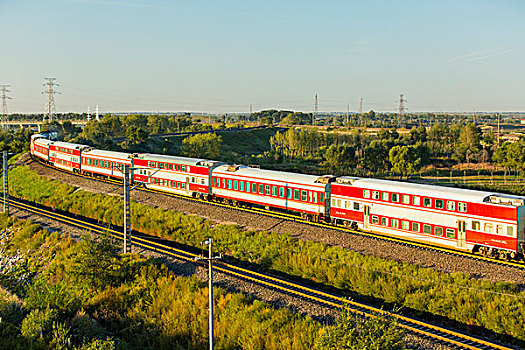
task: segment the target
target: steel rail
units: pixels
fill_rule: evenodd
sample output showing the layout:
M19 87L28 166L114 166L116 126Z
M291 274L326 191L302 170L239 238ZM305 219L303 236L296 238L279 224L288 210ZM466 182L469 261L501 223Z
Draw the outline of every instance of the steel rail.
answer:
M224 273L281 291L291 295L322 304L329 307L340 308L346 305L353 311L367 317L376 317L379 313L397 319L399 326L413 332L466 349L476 350L481 349L513 350L513 348L467 334L398 314L365 304L349 300L337 295L302 285L292 281L247 269L223 262L216 262L215 269ZM41 208L13 199L10 204L15 207L87 230L112 236L118 239L122 239L122 232L99 225ZM194 260L199 255L156 242L149 238L133 236L132 240L134 245L149 249L180 259L197 264L200 263Z

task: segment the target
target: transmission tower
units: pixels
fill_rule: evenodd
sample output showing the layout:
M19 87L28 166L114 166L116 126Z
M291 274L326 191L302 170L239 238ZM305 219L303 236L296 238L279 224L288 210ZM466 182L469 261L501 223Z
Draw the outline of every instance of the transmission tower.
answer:
M1 115L2 129L7 129L6 121L8 112L7 105L7 100L13 99L11 97L7 96L7 93L11 91L7 89L10 85L0 85L0 89L1 109L0 111Z
M363 98L360 98L359 113L360 114L364 113L363 112Z
M405 112L406 114L407 109L405 105L403 104L408 101L405 99L404 98L404 94L400 94L399 103L399 122L400 126L402 124L404 120L403 119Z
M314 108L312 118L312 125L316 125L315 124L316 115L317 115L319 111L318 98L317 94L315 94L314 104Z
M45 122L47 118L50 123L55 117L56 112L56 108L54 95L60 93L55 90L55 86L60 86L55 82L56 78L43 78L47 81L43 85L45 89L41 94L47 94L47 99L45 104L44 111L43 121Z

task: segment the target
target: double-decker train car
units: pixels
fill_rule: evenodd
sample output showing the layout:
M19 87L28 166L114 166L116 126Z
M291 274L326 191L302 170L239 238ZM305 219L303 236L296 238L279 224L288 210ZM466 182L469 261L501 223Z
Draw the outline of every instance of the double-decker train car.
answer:
M81 155L82 151L90 147L84 145L66 142L54 141L49 146L49 162L55 166L59 168L73 172L81 172Z
M331 177L321 177L317 176L267 170L245 166L221 165L213 170L213 179L212 184L214 196L223 199L233 204L241 204L246 203L282 209L300 213L304 217L316 221L323 220L329 211L325 204L325 200L329 191L329 184Z
M125 165L133 166L132 154L120 152L98 150L89 148L82 151L81 162L81 173L86 173L94 175L98 175L121 179L123 179L124 164Z
M30 147L31 154L45 161L45 162L49 162L49 146L53 141L46 138L40 134L36 134L31 136Z
M479 251L480 253L515 258L517 253L523 252L525 212L524 198L487 192L384 180L347 177L338 177L331 187L331 220L336 223L341 223L365 230L372 231L411 240L423 241L436 245L471 251Z
M158 190L165 191L195 197L211 199L212 194L211 187L212 170L220 164L220 162L203 159L189 158L163 155L149 154L133 154L134 173L133 176L134 181L146 183L146 187Z

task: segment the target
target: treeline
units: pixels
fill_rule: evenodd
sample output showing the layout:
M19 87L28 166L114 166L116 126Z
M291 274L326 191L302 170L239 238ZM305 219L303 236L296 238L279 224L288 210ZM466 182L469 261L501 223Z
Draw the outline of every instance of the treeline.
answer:
M483 134L480 128L472 124L463 125L455 124L449 125L437 124L428 130L423 127L412 128L409 133L401 134L394 129L378 129L375 134L367 133L360 129L352 129L348 133L330 132L295 128L280 132L270 139L272 151L282 163L309 160L338 175L343 174L382 174L390 172L403 176L415 173L427 165L441 165L448 160L455 162L489 162L497 148L496 140L491 132Z
M225 257L238 263L255 264L258 268L279 273L288 278L296 278L330 286L353 298L401 306L412 311L451 319L464 324L482 327L497 333L525 340L525 294L515 284L480 281L460 273L449 274L415 265L368 256L338 247L331 247L321 243L298 240L286 235L255 231L246 231L234 225L217 225L210 221L176 212L156 208L132 202L132 226L134 230L171 239L184 245L200 247L200 242L211 236L217 244L217 251L225 253ZM11 189L14 196L54 207L55 209L88 217L113 225L121 226L123 216L121 198L85 192L57 181L43 179L25 167L17 167L11 175Z

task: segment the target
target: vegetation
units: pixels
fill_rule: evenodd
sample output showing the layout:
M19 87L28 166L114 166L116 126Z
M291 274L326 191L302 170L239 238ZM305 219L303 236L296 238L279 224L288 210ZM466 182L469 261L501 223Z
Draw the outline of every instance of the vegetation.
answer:
M525 315L525 292L520 292L517 286L509 283L494 283L472 279L468 276L460 273L448 274L419 266L367 256L337 247L331 247L324 244L293 239L289 236L242 230L234 225L217 225L203 219L170 211L158 209L132 202L132 229L172 239L182 244L198 247L205 238L212 237L218 244L217 249L232 259L249 264L256 264L259 268L316 283L328 285L352 297L376 302L396 304L423 314L427 313L452 319L465 324L484 327L497 333L510 335L525 340L525 329L523 322ZM56 181L42 179L27 168L19 167L12 171L11 182L12 195L39 203L115 225L122 225L122 206L120 198L84 192Z
M1 214L0 229L10 228L0 241L7 256L14 256L25 263L27 273L23 277L24 287L8 292L0 288L0 348L5 349L200 349L207 347L207 288L193 277L176 277L157 261L137 255L119 255L116 246L107 239L93 239L86 236L78 242L63 235L48 232L27 221L14 221ZM274 310L267 305L238 294L230 294L219 288L214 289L216 305L215 335L217 349L311 349L321 326L309 318L301 318L284 309ZM20 277L0 265L1 284Z

